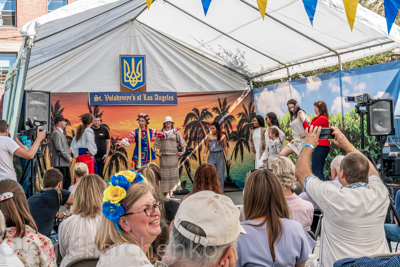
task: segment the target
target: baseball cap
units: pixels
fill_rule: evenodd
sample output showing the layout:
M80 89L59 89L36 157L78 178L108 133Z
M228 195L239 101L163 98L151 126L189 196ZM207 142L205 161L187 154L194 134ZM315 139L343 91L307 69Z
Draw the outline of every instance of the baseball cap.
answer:
M64 115L59 115L55 117L54 120L54 124L56 124L61 121L66 121L67 122L69 121L62 116Z
M238 239L240 234L246 234L239 221L240 212L229 197L210 191L201 191L187 197L180 205L176 215L175 216L174 226L179 233L196 243L200 244L204 246L209 246L213 245L218 246L229 244ZM183 226L180 224L183 222L188 222L199 227L205 232L206 236L204 237L189 231Z

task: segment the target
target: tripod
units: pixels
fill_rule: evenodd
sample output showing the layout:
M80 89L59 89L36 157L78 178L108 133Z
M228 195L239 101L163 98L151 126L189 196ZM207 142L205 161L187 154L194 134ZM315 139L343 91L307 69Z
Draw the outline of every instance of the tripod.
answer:
M30 168L30 176L28 177L30 186L28 188L27 198L35 194L34 186L36 183L36 175L37 171L35 170L36 164L34 163L37 163L38 170L42 178L44 174L44 171L42 163L43 162L44 162L43 158L43 154L40 148L35 155L33 159L30 159L24 168L21 178L26 176L28 169L29 166ZM25 179L21 180L21 184L23 183Z
M370 151L366 150L364 144L365 139L364 130L364 117L367 113L367 110L363 110L359 108L362 106L366 106L371 104L372 103L360 104L360 103L356 105L356 112L360 115L360 119L361 141L361 148L359 151L367 157L372 163L375 169L378 170L377 165L370 152ZM393 215L397 221L398 222L400 222L399 216L396 211L392 198L390 197L390 193L388 188L387 187L389 194L389 214L391 211ZM386 185L384 178L386 174L384 168L382 168L380 178L383 184ZM383 136L379 136L380 145L382 161L383 163L383 146L382 142Z

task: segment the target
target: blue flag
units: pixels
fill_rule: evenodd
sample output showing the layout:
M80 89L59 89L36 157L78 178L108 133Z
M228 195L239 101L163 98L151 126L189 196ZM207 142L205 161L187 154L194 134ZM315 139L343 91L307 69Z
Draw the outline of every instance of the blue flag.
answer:
M388 36L390 33L390 31L393 24L396 18L400 5L400 0L384 0L385 17L386 17L388 32Z
M206 15L208 11L210 4L212 0L201 0L203 5L204 13Z
M303 3L306 11L311 23L312 26L313 24L314 15L315 13L317 4L317 0L303 0Z

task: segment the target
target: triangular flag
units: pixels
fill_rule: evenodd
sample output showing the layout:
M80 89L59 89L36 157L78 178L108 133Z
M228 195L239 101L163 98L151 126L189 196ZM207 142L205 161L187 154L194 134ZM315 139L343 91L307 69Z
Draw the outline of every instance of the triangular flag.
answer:
M356 15L357 9L358 4L359 0L343 0L344 5L346 12L347 17L349 25L350 25L351 31L353 30L354 23Z
M386 0L384 1L385 15L387 22L388 36L390 33L391 27L395 20L400 6L400 0Z
M311 23L312 26L313 24L314 15L315 13L318 0L303 0L303 3L306 11Z
M213 0L202 0L203 8L205 16L206 16L207 13L211 2Z
M261 15L263 19L264 20L267 3L267 0L257 0L257 2L259 9Z
M145 0L147 1L147 6L149 10L150 6L151 5L153 0Z

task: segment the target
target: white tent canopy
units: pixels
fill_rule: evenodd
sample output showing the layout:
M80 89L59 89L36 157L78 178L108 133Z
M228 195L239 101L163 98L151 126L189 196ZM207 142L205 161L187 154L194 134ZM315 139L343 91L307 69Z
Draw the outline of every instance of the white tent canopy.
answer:
M208 14L204 16L201 1L183 0L155 1L148 11L145 0L80 0L30 22L21 29L22 34L36 37L30 60L25 88L57 92L119 91L119 54L147 54L147 91L174 91L181 92L204 91L221 91L242 90L246 88L246 80L270 80L284 77L291 73L302 72L338 64L339 54L342 61L348 61L389 50L399 46L400 40L400 28L394 24L390 36L387 36L385 19L359 5L354 29L351 33L346 17L342 0L319 0L312 28L301 0L272 0L268 2L265 20L261 19L257 6L256 0L220 0L212 2Z

